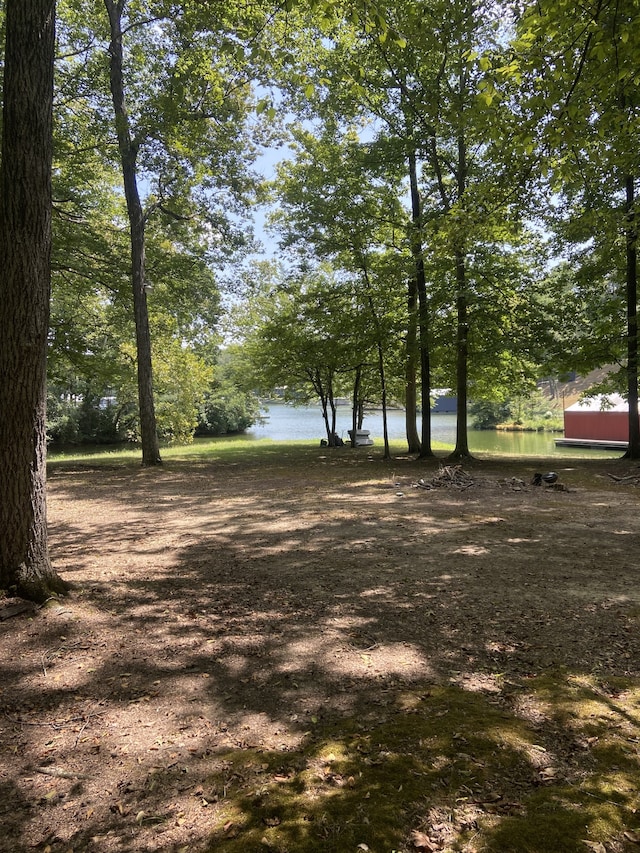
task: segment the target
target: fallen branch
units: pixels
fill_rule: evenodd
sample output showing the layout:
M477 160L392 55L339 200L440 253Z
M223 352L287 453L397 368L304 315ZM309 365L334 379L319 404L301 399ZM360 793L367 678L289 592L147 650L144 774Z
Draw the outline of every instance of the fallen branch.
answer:
M25 602L6 606L0 608L0 621L6 620L14 616L30 611L34 612L35 609L33 604L29 602Z
M34 769L36 773L64 779L86 779L91 778L86 774L85 774L63 770L55 767L38 767Z
M637 484L640 479L637 475L628 475L620 477L608 472L607 471L607 476L608 476L617 483L622 484Z

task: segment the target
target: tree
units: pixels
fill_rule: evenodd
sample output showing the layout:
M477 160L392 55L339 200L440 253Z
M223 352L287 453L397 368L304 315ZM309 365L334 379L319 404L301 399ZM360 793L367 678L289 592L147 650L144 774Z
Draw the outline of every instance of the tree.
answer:
M358 326L349 282L340 282L331 268L326 264L300 274L286 274L270 265L260 264L260 279L243 309L238 312L237 327L245 341L242 350L248 366L245 384L261 393L270 393L277 388L284 388L286 399L293 402L319 400L329 446L335 444L336 424L336 397L344 395L347 389L346 376L356 369L359 359L354 361L354 348Z
M637 217L636 185L640 171L638 121L640 107L637 72L640 56L637 34L640 23L640 5L637 0L594 0L578 5L545 1L527 4L520 19L512 66L524 79L522 100L527 111L522 133L526 144L539 152L543 169L549 176L554 193L563 198L566 217L561 233L579 247L578 252L591 266L596 256L599 264L608 258L608 267L600 278L603 292L616 282L626 301L626 329L619 336L624 348L622 378L629 404L629 458L640 458L640 426L638 416Z
M130 239L130 303L134 320L143 465L159 462L157 418L153 376L158 360L151 357L151 338L157 336L155 305L158 293L151 269L150 232L161 220L165 233L186 222L193 235L197 233L209 263L226 261L249 243L242 219L256 184L249 167L267 121L255 120L251 138L247 131L254 101L251 86L252 72L243 47L260 29L264 5L218 4L174 3L169 0L95 0L91 3L64 0L64 51L59 78L70 86L67 97L73 114L82 103L104 165L120 164ZM72 81L84 72L84 85Z
M390 456L386 422L388 390L386 365L389 351L399 340L399 326L405 321L395 292L405 272L404 265L398 271L398 254L393 245L393 231L403 230L403 217L397 198L397 186L391 185L374 148L368 143L362 143L352 128L341 130L328 120L323 130L316 136L299 128L295 132L297 157L295 161L281 166L276 184L282 207L279 224L284 236L283 243L332 262L333 268L344 270L346 275L339 285L351 287L353 307L349 317L363 316L365 323L355 322L349 336L355 341L350 360L355 370L365 363L364 353L375 351L383 419L385 458ZM354 393L354 430L358 402Z
M104 0L109 19L111 39L109 48L110 62L110 85L113 102L116 129L131 236L131 268L133 301L135 324L138 379L138 391L143 465L155 465L161 462L158 440L154 400L151 343L147 302L145 255L145 217L139 191L136 162L140 143L133 138L125 97L122 16L126 0Z
M102 163L86 126L64 106L67 98L82 117L82 102L70 97L75 81L67 79L60 81L59 104L56 116L52 278L52 294L48 369L51 409L50 436L66 441L117 440L140 441L140 431L130 274L127 259L129 242L121 192L117 192L118 172ZM146 266L153 288L148 311L157 347L153 362L158 437L164 441L190 440L204 394L209 390L211 369L218 343L216 332L220 309L218 287L210 265L211 257L197 220L152 217L145 232ZM114 404L105 408L104 397L112 399Z
M0 170L0 388L0 586L16 590L19 595L38 601L65 590L66 585L53 569L48 553L46 519L46 344L48 331L50 279L52 122L55 0L7 0L2 142L2 158Z

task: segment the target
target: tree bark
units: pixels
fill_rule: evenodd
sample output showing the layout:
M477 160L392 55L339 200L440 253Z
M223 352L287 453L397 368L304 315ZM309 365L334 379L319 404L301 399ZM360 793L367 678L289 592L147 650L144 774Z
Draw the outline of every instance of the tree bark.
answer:
M626 243L626 284L627 306L627 354L629 433L629 443L625 458L636 459L640 458L640 426L638 406L638 353L637 276L637 245L638 233L635 209L635 182L633 176L627 176L625 181L627 222Z
M52 567L48 553L46 513L46 357L50 296L52 122L55 0L6 0L2 155L0 180L0 587L37 602L68 588Z
M448 458L452 460L469 459L471 455L468 444L468 422L467 407L468 397L467 393L468 381L468 329L465 256L462 250L457 249L455 253L456 277L457 294L456 299L457 323L456 344L456 390L457 394L456 415L456 446Z
M417 165L415 148L411 147L408 154L412 211L411 248L415 269L415 280L418 298L418 329L420 364L422 415L420 450L420 458L434 457L431 445L431 423L430 402L431 394L429 326L429 311L421 234L422 224L422 209L417 177Z
M455 448L448 458L452 460L461 460L471 458L468 443L468 416L467 412L468 394L468 336L469 332L468 311L466 255L464 245L456 240L454 252L455 264L457 329L456 334L456 391L457 397L456 416L457 422ZM466 140L463 127L459 132L457 147L458 151L457 174L457 194L458 204L462 203L466 193L468 169ZM460 96L461 100L460 115L463 115L463 104L466 87L465 70L460 71ZM460 68L466 67L462 63Z
M411 277L408 283L407 300L408 320L406 342L405 367L405 426L408 448L408 452L419 454L421 450L420 437L417 430L416 416L418 404L417 391L417 368L419 351L418 346L418 331L417 308L418 302L417 283L414 277Z
M125 0L104 0L110 23L110 84L115 116L115 121L123 178L124 189L130 226L133 300L136 336L139 411L142 452L142 464L148 466L161 463L157 431L154 400L151 344L145 283L145 218L137 183L137 161L138 145L132 137L125 98L123 74L123 38L121 18Z
M356 448L356 432L358 428L358 415L360 403L360 392L362 372L362 365L358 365L355 371L353 395L352 416L352 438L351 447Z

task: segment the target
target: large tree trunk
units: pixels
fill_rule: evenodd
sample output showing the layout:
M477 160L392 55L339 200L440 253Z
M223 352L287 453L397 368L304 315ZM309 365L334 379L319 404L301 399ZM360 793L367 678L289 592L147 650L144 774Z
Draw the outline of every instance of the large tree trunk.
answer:
M151 344L145 283L145 219L137 184L137 145L132 138L125 99L123 75L123 38L121 22L124 0L104 0L109 17L111 38L110 49L110 81L125 195L130 226L133 299L136 336L139 410L143 465L155 465L161 463L156 423L153 388Z
M625 458L640 459L640 425L638 407L638 341L637 286L637 246L638 232L635 211L635 182L633 176L628 176L625 181L627 222L626 247L626 281L627 303L627 361L628 383L629 433L628 449Z
M456 286L456 308L457 320L456 343L456 368L457 420L455 448L448 458L452 460L463 460L471 457L468 444L468 416L467 412L468 394L468 336L469 332L468 311L466 255L464 245L457 243L454 251ZM458 154L456 179L458 204L462 202L466 193L468 169L466 141L463 128L459 133L457 145ZM461 101L466 90L466 64L461 62L460 81Z
M422 208L417 177L416 149L410 148L408 155L412 211L411 247L415 270L415 278L418 297L418 319L421 389L422 417L420 458L434 457L431 445L431 414L430 403L431 393L429 325L429 311L421 234L422 228Z
M405 361L405 426L408 448L408 452L419 454L421 449L420 437L417 430L416 414L418 405L417 390L418 338L418 330L417 307L418 302L417 285L415 278L411 277L408 284L407 302L408 316Z
M461 250L455 251L457 297L456 302L457 315L456 364L457 419L456 432L456 444L454 450L448 458L452 460L463 460L471 457L468 444L467 388L468 384L468 330L465 257Z
M46 356L50 294L52 125L55 0L9 0L5 3L6 21L2 154L0 173L0 587L32 600L43 601L53 594L65 591L66 585L52 569L48 554L46 518Z

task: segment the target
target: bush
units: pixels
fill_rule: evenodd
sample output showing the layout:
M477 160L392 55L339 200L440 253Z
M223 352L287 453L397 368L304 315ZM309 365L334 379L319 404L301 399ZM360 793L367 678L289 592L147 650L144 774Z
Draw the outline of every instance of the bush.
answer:
M126 425L123 420L123 409L109 401L105 402L97 398L87 397L83 399L60 397L49 393L47 403L47 435L50 443L57 446L84 444L115 444L126 440Z
M61 399L50 394L47 399L47 436L49 443L61 445L75 444L79 443L79 407L77 401Z
M260 406L258 398L252 394L247 394L236 389L222 388L207 394L196 431L196 436L210 436L223 435L243 432L258 421Z
M473 419L473 424L474 428L480 430L491 429L495 429L497 425L506 421L509 417L511 413L509 402L495 403L497 402L479 400L470 405L469 411Z

